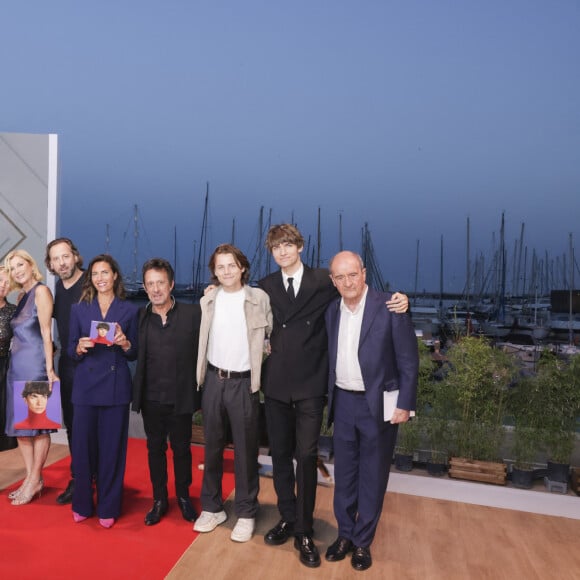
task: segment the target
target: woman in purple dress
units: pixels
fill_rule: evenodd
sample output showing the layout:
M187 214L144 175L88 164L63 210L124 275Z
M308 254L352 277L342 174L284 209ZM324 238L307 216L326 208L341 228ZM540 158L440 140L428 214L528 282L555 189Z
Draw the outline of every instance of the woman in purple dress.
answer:
M48 380L51 384L58 379L53 366L53 346L51 330L53 299L50 290L40 282L42 277L35 261L29 253L21 249L10 252L7 256L4 265L10 275L11 289L20 290L15 314L11 321L13 334L7 380L6 435L16 436L26 469L26 476L21 486L9 495L13 505L23 505L28 503L43 490L42 470L46 460L50 446L50 433L56 430L38 429L14 430L14 381Z

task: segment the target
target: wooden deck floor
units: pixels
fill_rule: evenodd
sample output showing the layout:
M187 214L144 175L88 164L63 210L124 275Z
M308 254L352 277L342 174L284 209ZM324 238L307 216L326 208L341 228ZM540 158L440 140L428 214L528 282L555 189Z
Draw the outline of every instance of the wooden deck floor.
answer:
M230 517L227 522L209 534L202 534L186 551L166 578L170 580L184 580L189 578L218 580L274 578L278 580L317 578L327 580L361 578L382 580L390 578L431 580L470 579L580 579L580 520L550 516L388 492L382 517L372 550L374 565L364 573L356 572L351 568L349 560L331 564L323 560L320 569L309 569L300 564L291 542L279 547L271 547L264 544L263 535L278 519L272 482L267 476L261 479L260 510L256 534L250 542L243 544L233 542L228 538L236 520L232 513L232 498L225 504ZM332 488L319 486L315 518L315 540L322 554L336 536L336 526L332 511ZM22 463L17 449L0 453L0 491L22 477ZM49 461L56 461L67 454L66 445L52 445Z

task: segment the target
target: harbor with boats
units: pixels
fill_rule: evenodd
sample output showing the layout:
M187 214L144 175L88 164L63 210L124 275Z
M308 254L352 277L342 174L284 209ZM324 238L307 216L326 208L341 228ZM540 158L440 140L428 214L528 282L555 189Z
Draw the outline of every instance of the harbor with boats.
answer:
M462 292L444 292L444 240L441 236L439 292L418 292L418 280L420 276L420 243L418 239L415 260L415 288L392 288L383 275L368 221L361 228L359 251L366 266L368 285L381 290L401 290L409 295L412 316L417 336L431 348L437 341L442 350L465 334L485 337L498 347L518 357L527 366L534 366L544 350L568 356L580 352L580 290L575 288L575 279L580 280L580 271L575 257L573 238L569 233L567 252L554 258L529 249L525 243L525 225L521 224L520 235L510 257L505 244L506 220L502 212L497 242L494 234L491 255L480 253L473 257L470 247L470 221L467 217L465 284ZM173 261L176 266L175 295L183 300L195 302L199 299L208 283L207 261L212 249L208 241L210 196L207 182L204 197L198 238L193 242L190 275L177 271L178 256L177 231L174 232L174 250ZM272 272L274 267L271 257L264 244L267 231L272 225L272 210L261 206L258 212L256 229L252 239L245 248L238 240L240 236L233 217L229 242L241 246L252 264L252 283ZM130 267L124 266L126 272L125 285L130 298L142 301L145 297L139 275L142 258L139 247L141 220L138 206L134 204L130 226L122 237L133 241L130 256ZM304 262L311 267L327 266L321 242L321 211L318 207L315 232L305 235ZM338 213L338 251L342 250L342 215ZM111 251L109 226L107 226L107 251Z

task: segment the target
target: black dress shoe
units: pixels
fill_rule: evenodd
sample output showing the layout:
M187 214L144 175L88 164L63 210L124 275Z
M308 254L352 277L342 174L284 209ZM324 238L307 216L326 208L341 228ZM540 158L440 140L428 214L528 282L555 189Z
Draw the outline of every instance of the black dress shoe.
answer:
M197 512L195 510L192 505L189 497L179 497L177 500L179 508L181 512L183 518L187 521L192 522L196 520L198 516Z
M352 567L356 570L363 571L371 567L372 563L371 553L369 548L361 547L355 547L354 550L351 561Z
M168 507L167 500L154 500L152 509L146 514L144 521L145 525L149 526L154 525L159 523L162 517L166 514Z
M349 552L353 551L353 545L351 541L343 537L339 536L335 542L329 546L326 552L325 557L326 560L331 562L343 560Z
M319 567L321 562L319 553L311 537L306 534L296 534L294 543L294 547L300 552L300 560L305 566L312 567Z
M265 534L264 539L265 543L269 545L281 545L285 543L293 534L294 530L294 525L282 519L276 524L277 525Z
M71 479L68 484L66 489L62 493L57 496L56 501L59 505L64 505L72 503L73 494L74 490L74 479Z

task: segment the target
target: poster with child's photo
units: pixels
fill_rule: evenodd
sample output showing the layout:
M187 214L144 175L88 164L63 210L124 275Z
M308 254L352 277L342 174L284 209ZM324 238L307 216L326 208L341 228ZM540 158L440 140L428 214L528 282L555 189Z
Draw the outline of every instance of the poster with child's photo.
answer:
M14 430L44 429L60 429L62 425L60 391L60 381L54 381L51 386L50 381L36 380L28 381L14 381L13 387L14 391Z
M102 321L92 321L90 331L89 338L91 338L94 344L101 344L109 346L114 344L115 323Z

